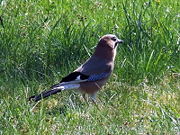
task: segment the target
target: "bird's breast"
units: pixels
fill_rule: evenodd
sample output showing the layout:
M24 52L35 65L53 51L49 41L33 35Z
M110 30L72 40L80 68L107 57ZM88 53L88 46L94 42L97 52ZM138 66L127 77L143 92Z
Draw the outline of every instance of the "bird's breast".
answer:
M99 91L102 87L107 81L109 77L106 78L98 81L90 82L86 82L80 83L80 90L86 93L90 93L89 94Z

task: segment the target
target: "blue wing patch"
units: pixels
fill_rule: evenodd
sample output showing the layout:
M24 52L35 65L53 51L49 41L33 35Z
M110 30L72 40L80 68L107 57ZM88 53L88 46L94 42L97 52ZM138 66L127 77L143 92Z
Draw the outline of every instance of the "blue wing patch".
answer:
M94 74L90 76L89 75L88 81L97 81L105 78L108 77L109 74L107 73L102 73L98 74Z

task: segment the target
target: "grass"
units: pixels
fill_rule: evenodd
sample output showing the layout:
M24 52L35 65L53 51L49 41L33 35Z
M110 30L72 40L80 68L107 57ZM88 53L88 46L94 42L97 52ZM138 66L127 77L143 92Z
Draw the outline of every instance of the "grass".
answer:
M61 0L57 1L53 0L43 0L39 1L31 0L0 0L0 11L0 100L0 134L159 134L176 134L180 133L180 106L179 77L180 63L179 59L180 25L179 17L180 13L178 0L170 1L166 0L162 1L156 0L143 1L125 0L117 0L83 1ZM68 91L51 97L34 106L34 104L27 102L27 97L48 88L53 84L57 82L65 75L72 71L92 54L99 37L108 33L114 33L126 42L118 48L116 60L115 70L109 82L98 95L98 105L99 109L90 102L88 106L82 98L80 94L73 91Z

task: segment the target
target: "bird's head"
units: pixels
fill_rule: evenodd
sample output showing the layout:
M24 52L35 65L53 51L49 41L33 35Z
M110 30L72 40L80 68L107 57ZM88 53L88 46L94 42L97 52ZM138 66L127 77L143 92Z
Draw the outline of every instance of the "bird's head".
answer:
M109 34L105 35L101 37L97 46L94 53L94 56L96 56L106 59L110 60L114 60L116 55L116 49L118 45L118 44L123 43L123 40L118 39L117 36L116 36L112 34Z
M123 40L117 38L117 36L112 34L108 34L106 35L105 35L101 37L98 45L102 47L107 47L111 49L116 49L118 45L119 44L123 43Z

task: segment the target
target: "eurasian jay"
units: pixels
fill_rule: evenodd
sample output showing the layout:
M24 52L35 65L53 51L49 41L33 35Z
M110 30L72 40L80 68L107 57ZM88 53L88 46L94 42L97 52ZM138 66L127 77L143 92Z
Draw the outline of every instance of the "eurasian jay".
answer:
M89 94L92 99L95 100L97 91L100 90L102 86L106 83L112 72L114 68L114 59L115 61L116 52L118 44L123 43L123 40L118 39L115 35L111 34L107 34L100 38L99 42L96 47L95 51L91 57L83 64L71 73L62 79L59 83L52 86L50 90L42 92L41 94L33 96L32 96L28 99L36 102L51 95L55 94L64 90L74 89L78 89L79 90L83 93L85 93Z

